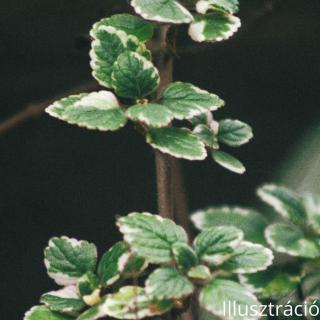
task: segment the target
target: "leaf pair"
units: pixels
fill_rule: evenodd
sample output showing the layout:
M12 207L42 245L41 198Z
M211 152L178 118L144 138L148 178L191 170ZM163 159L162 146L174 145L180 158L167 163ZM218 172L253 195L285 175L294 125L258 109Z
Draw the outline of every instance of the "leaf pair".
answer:
M312 259L320 257L320 230L319 226L320 216L320 203L319 198L309 195L301 196L284 187L273 185L265 185L258 189L258 194L262 200L271 206L289 222L287 223L276 223L271 225L266 229L265 234L267 241L274 250L293 256Z

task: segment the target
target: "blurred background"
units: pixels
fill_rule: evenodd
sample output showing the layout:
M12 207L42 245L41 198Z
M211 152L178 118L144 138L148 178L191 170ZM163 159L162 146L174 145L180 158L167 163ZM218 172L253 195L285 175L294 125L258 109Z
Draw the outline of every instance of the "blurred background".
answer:
M191 211L208 205L233 204L262 208L255 198L255 188L264 181L281 182L302 191L308 190L320 192L320 94L319 90L320 68L320 0L241 0L242 30L231 40L216 44L200 46L192 44L183 28L180 33L179 54L175 67L175 79L192 82L221 96L227 103L225 109L217 113L217 118L227 117L240 119L251 124L256 138L249 144L234 152L247 166L247 172L243 177L233 174L217 166L209 159L204 162L183 162ZM42 114L9 131L0 133L0 208L1 314L7 319L22 319L23 313L38 301L39 295L55 287L53 281L48 278L43 265L42 252L49 238L55 235L67 235L95 242L101 253L120 237L114 225L115 216L141 210L156 212L155 179L153 152L130 126L115 133L99 133L71 126ZM25 108L28 104L50 98L78 85L90 81L88 30L95 21L105 16L122 11L125 0L42 0L2 0L0 6L0 122Z

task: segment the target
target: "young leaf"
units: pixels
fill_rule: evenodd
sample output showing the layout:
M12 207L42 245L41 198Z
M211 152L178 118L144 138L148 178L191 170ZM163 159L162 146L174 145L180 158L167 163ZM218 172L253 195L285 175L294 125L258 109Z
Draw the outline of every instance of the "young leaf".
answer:
M226 119L219 122L219 127L218 140L223 143L229 146L234 147L238 147L248 142L253 136L252 130L250 126L238 120L237 120Z
M79 311L85 307L85 305L78 293L76 286L68 286L64 288L57 291L52 291L42 295L40 299L40 302L45 304L50 310L65 313L73 313Z
M188 275L188 277L194 280L203 281L209 280L209 279L211 275L210 269L207 266L203 265L199 265L190 269L187 275Z
M129 51L121 54L118 58L113 66L112 79L112 85L118 95L122 97L136 99L140 99L155 91L158 86L160 81L159 72L153 65L151 62L141 55L135 52L129 52Z
M320 257L320 249L319 244L314 241L310 239L305 238L304 234L300 230L293 226L286 224L272 224L266 229L265 234L267 241L271 247L275 250L279 252L288 254L292 256L302 257L307 258L315 258Z
M283 216L291 221L296 224L304 225L307 218L307 214L305 208L302 197L290 190L284 187L279 186L271 184L266 184L259 188L257 192L258 196L266 203L271 206L279 213Z
M67 285L76 284L79 278L88 272L94 271L97 259L97 251L95 245L86 241L80 241L72 238L64 237L59 238L55 237L49 241L49 246L44 250L45 260L45 264L49 275L58 285Z
M93 291L98 288L99 284L99 282L97 276L92 272L88 272L79 279L77 284L78 290L81 296L84 296L92 294Z
M241 274L248 273L253 273L267 269L267 267L271 265L273 260L273 255L271 250L259 244L254 244L250 242L243 241L238 247L234 249L232 256L224 263L223 268L228 271L235 273Z
M110 26L116 29L124 31L126 34L131 35L137 37L140 41L144 42L150 40L153 35L154 28L152 24L144 20L132 15L128 14L117 14L110 17L101 20L94 24L93 29L98 30L100 26Z
M191 268L196 266L198 262L198 258L195 252L194 251L188 244L180 242L176 242L178 243L173 244L172 249L175 261L180 270L184 272L188 272Z
M316 196L312 195L307 195L304 200L306 210L309 224L312 229L319 235L320 235L320 198Z
M193 133L194 134L207 146L214 149L219 149L219 146L218 141L213 131L208 126L203 124L199 124L194 128Z
M167 312L172 308L173 304L170 300L164 300L158 301L154 299L149 297L145 292L143 288L134 286L127 286L121 288L118 293L113 294L109 294L106 299L102 306L102 310L110 317L118 319L132 319L132 320L145 318L163 314Z
M195 116L202 114L207 111L213 111L225 105L224 101L220 99L216 94L212 94L193 85L189 83L178 82L174 82L167 87L162 94L159 103L166 106L172 113L176 119L182 120L185 119L189 119Z
M237 0L201 0L196 3L196 9L198 13L202 14L206 14L208 10L213 9L221 10L221 11L232 14L238 12L239 8L239 1Z
M207 154L204 144L189 130L184 128L179 128L171 127L169 128L150 129L147 134L146 138L148 143L154 148L160 150L161 152L169 154L177 158L181 158L189 160L201 160L205 159Z
M292 292L297 286L300 282L302 276L300 268L298 268L293 265L283 265L281 266L272 266L266 270L257 273L251 274L247 274L239 275L240 282L245 286L251 291L257 294L262 298L269 298L277 300L282 298L286 296Z
M146 294L154 298L159 300L168 299L180 299L191 295L194 289L193 284L175 268L159 268L152 273L149 277L146 282Z
M52 116L65 121L71 124L73 124L90 129L96 129L102 131L113 131L117 130L125 125L127 120L124 112L119 106L118 100L116 98L111 92L105 91L99 91L86 94L73 95L56 102L47 108L46 112Z
M260 307L260 303L253 294L241 285L233 281L216 278L210 281L208 285L204 288L201 291L199 299L200 305L215 316L230 320L250 320L259 319L258 314L254 316L247 315L243 310L258 311ZM235 314L229 311L228 302L237 310L242 310L242 312L235 312Z
M128 260L127 263L123 265L124 269L120 268L121 275L126 278L134 278L139 276L148 266L148 261L144 258L132 253L131 252Z
M120 218L117 223L121 233L123 233L125 241L130 244L133 251L138 255L145 258L152 263L168 263L173 261L172 246L174 243L179 242L187 243L188 239L186 233L183 228L177 225L169 219L165 219L149 213L132 213L127 216Z
M166 126L172 121L174 117L172 113L164 106L154 103L148 104L140 104L130 107L127 111L127 115L131 120L136 121L141 121L149 126L157 128Z
M228 226L234 226L242 230L244 234L244 238L249 241L256 243L260 243L265 244L264 231L267 226L266 220L264 218L260 213L251 209L236 207L229 207L224 206L220 207L210 207L204 210L200 210L192 214L191 219L193 223L197 229L202 230L215 226L227 225Z
M117 242L114 246L109 249L102 257L98 265L97 273L99 277L100 283L109 286L116 282L120 276L120 268L124 268L121 266L126 264L129 258L129 251L127 245L123 242Z
M35 306L27 312L25 314L23 319L26 320L70 320L74 319L73 317L56 312L49 310L47 307L43 306Z
M246 170L246 169L242 163L237 159L229 154L221 151L213 151L212 154L213 160L220 165L225 168L231 171L239 174L243 174Z
M203 231L195 238L194 243L195 250L201 261L203 261L212 265L218 265L222 264L225 260L229 258L235 248L239 245L243 238L243 232L235 227L229 226L220 226L207 229Z
M190 23L193 19L191 13L185 8L176 0L131 0L131 4L137 13L147 20L151 20L163 23L172 23L176 24L185 23Z
M241 22L239 18L231 15L227 15L218 12L214 12L203 16L197 16L194 21L190 26L189 30L189 34L192 39L197 42L212 41L212 42L225 40L231 37L241 26Z

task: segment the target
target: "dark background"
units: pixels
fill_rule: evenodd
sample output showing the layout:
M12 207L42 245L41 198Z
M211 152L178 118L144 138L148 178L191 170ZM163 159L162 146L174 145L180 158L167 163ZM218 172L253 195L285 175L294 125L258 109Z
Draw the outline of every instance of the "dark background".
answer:
M46 275L42 260L42 251L51 236L63 234L96 242L101 253L120 236L114 225L115 215L137 210L156 211L153 152L130 126L116 133L103 133L87 131L43 115L24 124L0 137L0 185L1 313L5 319L21 319L25 310L36 304L40 294L56 287ZM190 48L191 40L181 35L180 44L182 48L175 69L175 79L192 82L219 95L227 101L226 109L217 113L218 117L239 118L253 125L256 137L252 143L234 152L247 165L248 173L243 176L232 174L214 164L210 159L204 162L184 162L190 206L191 210L212 204L232 204L255 205L254 189L258 184L273 179L275 173L297 141L320 117L319 99L320 51L320 0L281 0L277 1L255 0L241 0L243 29L231 40L197 49ZM85 41L79 41L79 36L87 34L93 22L103 16L120 11L124 1L96 0L2 0L0 6L0 121L20 110L28 103L50 97L90 79L88 52Z

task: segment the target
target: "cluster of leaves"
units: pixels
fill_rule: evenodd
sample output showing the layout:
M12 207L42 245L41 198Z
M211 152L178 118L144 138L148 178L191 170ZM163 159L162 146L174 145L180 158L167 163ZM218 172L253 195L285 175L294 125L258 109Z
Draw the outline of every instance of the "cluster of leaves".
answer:
M227 154L219 151L219 142L235 147L242 145L251 139L252 133L251 127L240 121L227 119L220 122L213 121L211 112L220 108L226 103L217 96L188 83L178 82L171 83L161 94L159 98L150 102L150 95L157 90L160 80L159 72L152 62L151 52L146 48L146 42L152 38L155 27L150 23L129 14L118 14L95 23L90 33L93 39L90 53L92 70L94 78L103 86L114 91L116 95L111 91L103 91L73 95L56 102L46 109L49 114L66 122L91 129L96 129L102 131L114 131L120 129L130 120L141 129L148 143L154 148L176 157L191 160L202 160L206 158L208 149L216 162L238 173L242 173L246 170L238 160ZM180 120L188 120L189 127L182 127L183 124L175 124ZM124 98L125 104L119 101ZM192 128L192 122L197 124ZM152 8L151 4L145 8Z
M238 30L241 25L240 19L233 15L239 11L239 4L238 0L201 0L197 1L157 0L131 0L131 4L137 13L145 19L163 23L181 24L184 23L190 24L189 30L189 34L192 39L197 42L210 41L221 41L229 38ZM186 7L190 8L190 12ZM195 15L192 14L194 11Z
M240 305L259 305L257 298L247 289L236 281L235 275L254 273L267 268L272 262L273 256L271 251L260 244L255 244L244 239L243 231L233 226L217 226L206 229L198 235L190 247L186 231L172 221L149 213L132 213L117 220L117 224L125 240L117 243L97 261L97 251L94 244L65 237L51 239L45 251L45 264L49 276L59 285L65 286L57 291L52 291L42 295L40 301L44 305L36 306L26 313L24 320L41 320L45 319L56 320L94 320L105 317L120 319L139 319L158 316L169 312L174 309L183 312L183 308L189 304L189 298L199 289L199 303L202 308L216 316L223 316L224 301L230 299ZM144 286L138 285L144 282Z
M192 220L197 229L204 230L213 226L224 225L236 226L244 232L246 239L263 244L268 244L275 252L291 256L291 259L282 259L267 270L251 274L239 275L240 282L261 299L272 300L278 300L293 294L298 287L300 287L300 296L297 301L302 299L309 303L319 300L320 296L319 289L320 285L319 270L320 246L320 198L312 194L300 195L284 187L271 184L265 184L256 191L259 197L281 215L283 221L274 223L269 225L263 216L255 210L235 207L212 207L195 212L192 216Z

